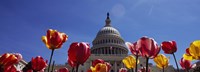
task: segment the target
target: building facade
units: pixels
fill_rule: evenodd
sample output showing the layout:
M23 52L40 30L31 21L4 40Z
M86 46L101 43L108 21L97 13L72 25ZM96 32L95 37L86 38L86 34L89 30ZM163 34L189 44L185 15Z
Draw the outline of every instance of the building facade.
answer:
M91 48L91 55L89 59L85 62L83 66L80 66L79 71L81 72L85 72L89 69L92 64L92 60L93 61L97 59L101 59L105 60L105 61L110 63L112 67L111 68L110 72L118 72L119 69L123 67L125 67L122 62L122 58L123 59L127 56L129 51L125 44L125 42L121 36L119 31L115 28L111 26L111 21L109 15L109 13L107 13L107 17L105 21L105 25L104 27L100 29L92 43L93 46ZM142 63L144 62L142 61L141 61ZM141 59L140 57L139 59Z
M119 31L116 28L112 27L110 18L108 12L104 27L100 29L92 43L93 46L91 48L91 55L88 60L83 64L85 65L80 65L79 70L79 72L87 72L87 71L90 67L92 65L92 61L96 60L97 59L103 59L105 61L110 63L111 64L111 68L110 72L118 72L119 69L125 67L123 63L122 64L122 59L123 59L128 56L128 53L129 51L126 45L125 46L125 42L121 36ZM138 68L139 70L142 66L146 66L146 59L142 57L139 57L139 61ZM151 68L151 72L161 72L161 70L157 68L157 67L152 64L149 64L149 65ZM175 72L172 70L174 70L173 66L169 66L171 67L165 68L166 72ZM128 70L128 72L131 72L131 70ZM71 70L71 68L68 69Z

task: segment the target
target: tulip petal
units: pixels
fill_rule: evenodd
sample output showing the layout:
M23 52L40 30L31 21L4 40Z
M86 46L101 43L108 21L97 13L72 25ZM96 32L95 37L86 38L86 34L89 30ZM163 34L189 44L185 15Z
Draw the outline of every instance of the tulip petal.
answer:
M187 60L194 60L194 57L190 55L186 54L183 54L183 58Z
M168 67L169 61L169 60L165 55L161 54L160 54L154 58L154 62L156 63L157 67L158 67L162 69L164 66L164 68Z
M190 44L189 51L189 53L196 58L199 59L200 55L200 40L197 40L193 42Z

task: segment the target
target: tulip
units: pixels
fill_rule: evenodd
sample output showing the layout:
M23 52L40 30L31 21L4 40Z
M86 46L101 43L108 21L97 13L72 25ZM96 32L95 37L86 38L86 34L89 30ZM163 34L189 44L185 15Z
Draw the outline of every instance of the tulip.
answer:
M110 63L104 61L104 60L101 59L97 59L92 62L92 67L91 65L90 69L87 70L87 72L110 72L111 67ZM105 69L105 70L104 71L104 69Z
M3 71L5 72L17 72L17 70L13 64L12 66L10 66Z
M136 61L135 57L131 55L129 56L128 56L122 60L122 61L127 68L129 69L133 68L131 69L133 70L134 67L135 69L135 64L137 64ZM132 71L132 72L133 72L133 71Z
M92 66L95 67L96 65L96 64L100 63L104 63L104 60L100 59L97 59L92 62Z
M68 58L68 63L72 68L72 72L74 72L74 66L75 68L77 64L71 60L69 59Z
M111 64L107 62L104 62L104 64L106 64L108 71L109 72L110 72L111 66Z
M161 46L163 51L167 54L172 54L176 52L177 50L177 46L175 41L166 41L162 42Z
M69 72L68 68L64 67L65 68L61 68L57 71L60 72Z
M14 54L10 53L7 53L3 54L0 58L0 66L3 66L1 67L0 68L4 68L2 69L4 70L9 67L19 62L19 60L20 62L22 58L21 54L17 53Z
M179 62L182 68L186 70L188 72L189 72L189 71L194 65L195 67L195 63L193 66L189 60L185 60L184 58L181 58L180 62Z
M136 59L136 62L138 62L138 58L141 54L140 49L140 47L138 47L137 42L133 43L133 44L129 42L124 43L126 44L126 45L130 50L133 55L135 55ZM135 71L136 72L137 72L137 63L135 63L135 68L136 66Z
M87 72L94 72L90 69L88 69ZM72 70L72 72L73 72L73 71Z
M137 41L137 43L138 47L142 50L139 51L141 51L141 55L144 57L146 57L146 67L147 69L145 70L148 70L148 63L149 59L152 59L156 57L160 51L160 48L157 43L153 38L143 37L141 38Z
M77 43L79 42L75 42L71 44L69 50L68 51L68 55L69 59L75 63L76 65L77 63L76 68L76 72L78 72L78 68L81 63L83 66L84 63L89 57L91 53L90 52L90 47L88 43L83 42Z
M163 51L167 54L172 54L174 58L177 68L178 72L179 72L179 69L177 61L174 53L177 51L177 46L175 41L166 41L162 42L161 46Z
M186 52L183 56L184 59L189 60L200 60L200 52L199 54L200 46L200 40L197 40L191 43L189 48L185 50L187 51Z
M98 63L95 67L95 71L98 72L108 72L108 68L106 64L100 63Z
M154 63L155 62L157 67L163 69L163 72L164 72L164 68L168 67L169 61L169 60L165 55L161 54L157 55L154 59Z
M125 68L121 68L120 67L119 72L126 72L129 71Z
M58 49L61 48L62 44L67 40L68 36L64 33L59 32L56 30L49 29L47 32L47 35L46 36L42 36L42 41L45 43L46 47L52 50L54 49Z
M34 71L41 71L46 68L44 67L47 67L47 63L45 61L41 56L37 56L36 58L32 58L31 62L31 66Z
M143 67L140 67L142 68L137 71L137 72L150 72L150 68L148 68L148 70L149 71L146 70L147 68Z
M59 32L56 30L49 29L47 32L47 35L46 36L42 36L42 40L46 46L48 48L52 50L51 54L48 68L48 72L49 72L49 70L51 63L52 57L55 49L57 49L61 48L61 47L63 44L68 38L68 36L64 33Z

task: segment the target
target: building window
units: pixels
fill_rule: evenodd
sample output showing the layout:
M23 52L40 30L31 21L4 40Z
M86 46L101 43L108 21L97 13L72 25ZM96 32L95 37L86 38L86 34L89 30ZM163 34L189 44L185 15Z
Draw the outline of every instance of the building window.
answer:
M118 63L117 66L120 66Z

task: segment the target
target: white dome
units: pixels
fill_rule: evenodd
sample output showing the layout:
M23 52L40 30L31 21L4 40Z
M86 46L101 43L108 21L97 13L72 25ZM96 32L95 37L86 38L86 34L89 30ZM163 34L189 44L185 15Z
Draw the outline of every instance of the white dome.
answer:
M99 31L96 37L93 41L93 43L92 41L93 47L91 49L92 54L110 54L114 55L119 54L128 54L128 50L125 45L125 42L120 35L119 31L113 27L112 27L110 23L111 23L111 21L109 17L109 14L107 17L105 26L101 29Z
M110 26L105 26L107 27L103 27L98 33L97 36L101 35L110 34L115 34L120 36L120 34L118 30Z

